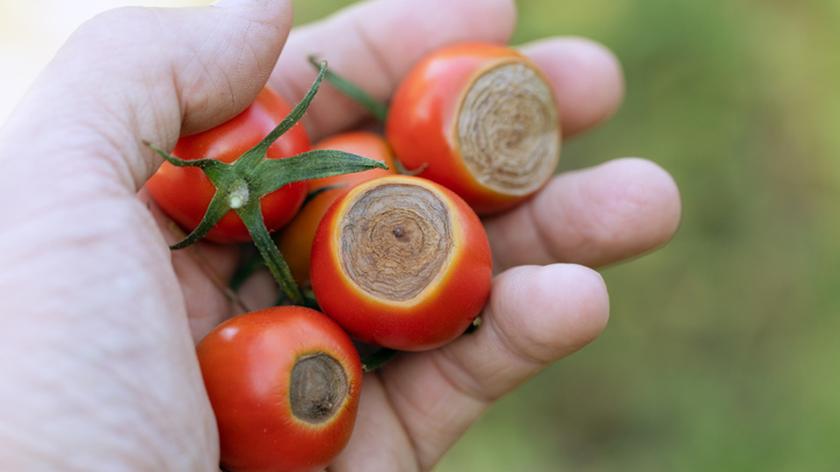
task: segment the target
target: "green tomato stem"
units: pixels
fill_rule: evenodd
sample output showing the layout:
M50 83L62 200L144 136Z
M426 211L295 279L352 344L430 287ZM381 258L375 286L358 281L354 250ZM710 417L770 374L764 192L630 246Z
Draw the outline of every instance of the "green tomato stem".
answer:
M254 243L273 277L291 304L300 305L304 304L304 297L294 279L287 263L271 237L264 223L259 200L254 200L236 211L248 229Z
M247 182L242 179L238 179L233 182L232 187L227 197L227 203L230 208L235 210L241 208L249 202L250 192Z
M373 97L358 86L350 81L332 71L327 71L326 80L343 94L357 103L364 108L374 117L379 121L383 123L387 120L387 115L388 109L386 104ZM320 63L316 56L309 56L308 60L314 67L318 68Z

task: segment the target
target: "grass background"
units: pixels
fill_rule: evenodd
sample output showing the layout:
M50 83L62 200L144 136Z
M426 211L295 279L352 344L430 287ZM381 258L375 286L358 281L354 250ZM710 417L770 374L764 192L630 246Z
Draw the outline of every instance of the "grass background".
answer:
M589 348L554 366L491 409L439 466L440 471L537 471L718 470L829 471L840 465L840 317L840 225L837 218L840 193L840 93L836 92L840 73L840 2L833 0L788 1L782 0L519 0L519 19L514 44L551 35L583 35L599 40L614 50L624 64L628 87L626 103L612 122L569 143L563 151L562 170L590 166L618 156L639 155L655 160L675 175L684 196L684 221L676 238L665 250L603 271L612 295L612 320L605 334ZM340 0L296 0L297 22L313 20L351 2Z

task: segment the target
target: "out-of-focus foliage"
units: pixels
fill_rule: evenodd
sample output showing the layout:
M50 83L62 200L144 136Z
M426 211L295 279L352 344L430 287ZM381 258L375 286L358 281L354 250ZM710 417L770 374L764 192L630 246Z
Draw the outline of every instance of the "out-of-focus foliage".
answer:
M439 469L443 471L666 470L836 470L840 461L840 247L840 2L832 0L790 1L774 0L520 0L516 44L550 35L581 35L595 38L613 49L624 64L628 86L626 102L614 121L569 143L564 150L563 169L594 165L616 156L641 155L657 161L674 175L683 192L684 222L676 238L666 249L636 261L604 270L612 296L612 319L604 336L585 350L556 365L495 406L451 452ZM340 0L296 0L298 22L310 21L351 2Z

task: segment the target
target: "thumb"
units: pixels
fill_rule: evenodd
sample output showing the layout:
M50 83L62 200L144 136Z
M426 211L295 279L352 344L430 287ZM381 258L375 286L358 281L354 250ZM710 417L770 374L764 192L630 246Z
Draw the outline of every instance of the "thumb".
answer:
M230 119L249 105L267 81L291 27L292 14L289 0L225 0L208 7L171 9L125 8L109 11L88 21L75 32L39 78L0 135L0 146L6 155L21 155L5 146L11 141L26 147L26 154L32 154L35 141L38 156L59 156L65 162L70 154L78 154L75 159L105 160L111 174L103 177L118 180L133 191L141 186L161 162L142 143L145 139L163 147L172 147L180 135L204 130ZM38 136L45 137L44 124L49 121L49 139L32 140ZM41 170L50 167L47 157L39 157Z

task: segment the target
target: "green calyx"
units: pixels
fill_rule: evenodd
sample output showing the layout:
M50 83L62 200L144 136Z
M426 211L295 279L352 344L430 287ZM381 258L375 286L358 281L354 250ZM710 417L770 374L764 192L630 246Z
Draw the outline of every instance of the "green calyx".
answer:
M227 164L214 159L183 160L146 142L149 147L172 165L180 167L196 167L202 170L215 187L216 191L199 225L183 240L173 245L172 249L185 248L200 240L231 210L235 211L247 228L264 262L290 302L301 305L307 302L293 278L286 262L270 235L263 219L260 200L264 196L290 183L386 167L383 163L346 152L331 150L314 150L285 159L267 159L266 154L270 146L300 120L308 108L327 72L327 62L320 62L318 75L305 97L294 108L266 137L231 164Z

